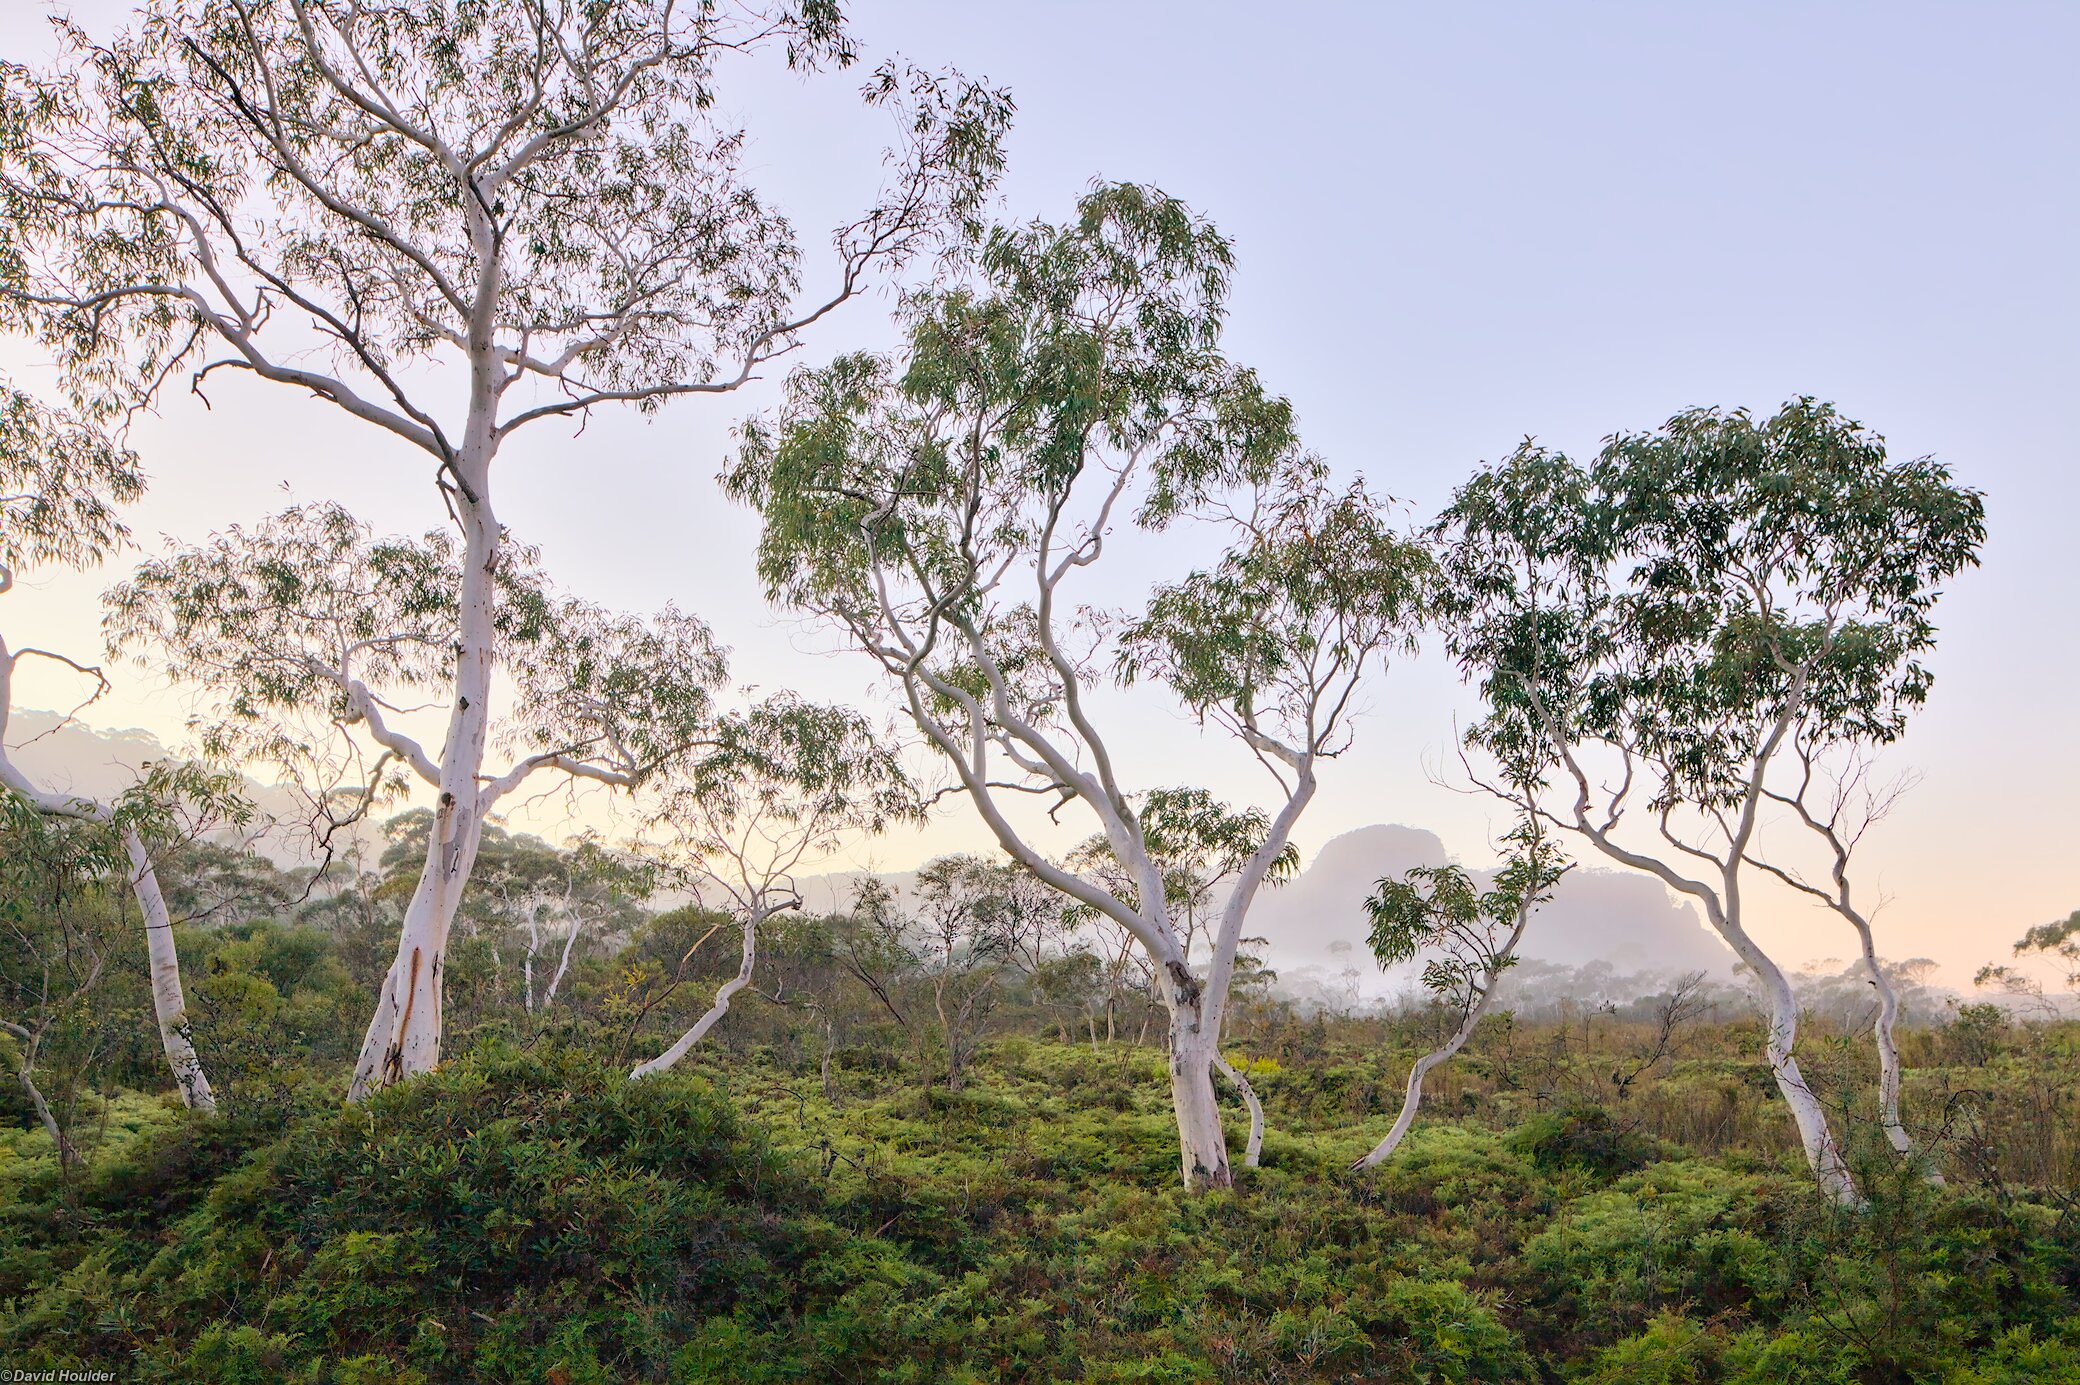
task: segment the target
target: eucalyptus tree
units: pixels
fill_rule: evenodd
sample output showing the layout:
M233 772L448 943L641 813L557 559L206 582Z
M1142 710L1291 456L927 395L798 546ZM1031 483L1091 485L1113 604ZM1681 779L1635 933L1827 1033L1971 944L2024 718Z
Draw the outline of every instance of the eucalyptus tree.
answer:
M921 816L921 803L894 747L857 712L779 695L727 716L718 727L719 752L656 784L646 797L653 834L648 842L666 876L691 892L700 906L733 922L740 938L739 969L719 987L710 1006L664 1051L635 1067L629 1076L639 1079L677 1064L712 1030L756 974L761 928L776 914L801 909L797 873L823 859L845 840Z
M54 1145L61 1170L70 1171L78 1156L65 1124L38 1082L37 1067L50 1036L92 1006L114 946L113 910L107 907L100 884L121 872L125 859L120 840L105 822L46 813L20 793L0 792L0 963L0 1034L12 1042L6 1056L18 1086Z
M506 668L506 696L457 687L451 661L470 621L465 574L472 550L444 529L417 539L381 536L336 505L294 506L250 529L234 526L204 542L146 560L106 597L110 648L153 663L199 691L203 742L214 754L295 777L334 760L342 746L359 755L364 787L353 811L421 784L437 792L419 878L401 922L399 950L382 986L351 1086L354 1099L438 1062L442 1029L442 978L449 935L489 817L524 787L593 783L628 789L662 773L695 773L704 760L730 752L714 695L726 680L725 656L703 623L670 607L648 619L613 613L553 589L526 547L506 542L494 573L485 658ZM466 800L450 792L459 709L439 706L442 696L483 700L466 709L480 739L508 747L512 759L487 773L479 747ZM407 715L446 712L450 743L438 758L410 732Z
M918 873L908 940L918 954L944 1050L947 1089L960 1090L967 1064L986 1032L1008 976L1019 970L1031 971L1049 937L1058 935L1067 899L1017 866L972 855L954 855L929 861Z
M1179 202L1145 186L1099 185L1066 223L996 229L980 247L972 273L913 302L904 358L859 354L792 376L780 417L750 424L728 488L764 514L759 569L772 596L824 618L877 663L1006 853L1039 879L1126 929L1150 958L1170 1021L1170 1081L1186 1184L1212 1188L1232 1182L1211 1076L1245 914L1316 791L1318 768L1347 744L1349 709L1360 679L1383 653L1407 640L1425 562L1419 546L1389 530L1380 505L1359 486L1339 490L1297 440L1289 407L1219 350L1232 255L1228 242ZM1191 968L1148 835L1100 702L1108 684L1158 683L1267 770L1276 798L1261 841L1242 864L1213 927L1204 975ZM1226 542L1215 563L1155 590L1138 610L1099 610L1123 590L1110 557L1122 530L1144 534L1199 521ZM1086 816L1136 881L1131 899L1053 861L1014 818L1013 803L1035 800Z
M1423 958L1422 983L1437 1001L1458 1015L1452 1032L1440 1047L1418 1057L1411 1067L1400 1112L1385 1138L1350 1167L1356 1173L1389 1159L1418 1116L1426 1076L1462 1049L1492 1006L1502 974L1517 963L1517 950L1533 914L1568 868L1534 816L1511 835L1517 849L1485 891L1459 866L1416 867L1402 877L1382 879L1364 905L1370 922L1368 942L1382 969Z
M2055 961L2063 988L2069 992L2080 992L2080 910L2074 910L2064 919L2030 927L2012 947L2012 956L2040 963L2048 959ZM2047 1017L2057 1018L2065 1009L2047 995L2045 981L2024 967L2013 964L1988 963L1979 968L1974 978L1975 987L1993 987L2014 997L2029 997Z
M1435 529L1443 548L1443 621L1449 648L1488 703L1467 741L1552 789L1537 811L1617 862L1648 873L1692 900L1755 976L1768 1011L1767 1058L1817 1177L1831 1197L1853 1202L1856 1189L1822 1103L1805 1082L1795 1055L1798 1009L1784 971L1749 931L1743 904L1759 827L1792 747L1872 746L1896 739L1929 693L1934 604L1943 581L1975 562L1984 534L1982 498L1935 461L1890 459L1881 438L1813 399L1798 399L1764 420L1740 411L1688 410L1654 432L1615 436L1587 468L1529 442L1460 488Z
M798 71L851 64L856 53L834 4L542 0L325 3L321 0L150 0L133 29L99 44L69 21L54 23L64 51L50 72L0 63L0 324L32 336L56 357L76 405L103 417L127 416L184 376L199 391L224 372L288 387L423 455L461 544L450 562L447 732L437 754L405 760L437 786L438 822L354 1093L433 1062L439 1022L420 1001L469 873L486 807L504 783L484 773L497 651L506 549L495 506L494 462L512 436L534 424L580 425L597 408L729 393L799 346L805 329L973 216L996 178L1009 97L961 79L884 66L864 84L865 103L890 113L900 134L880 197L834 235L831 289L802 301L803 252L788 221L763 201L744 171L745 134L719 115L722 72L770 52Z
M53 566L81 570L95 566L127 542L130 533L118 510L141 495L144 481L136 456L83 416L51 408L21 391L0 383L0 596L12 592L19 571ZM57 650L11 646L0 630L0 791L17 795L41 814L114 823L144 924L157 1026L171 1072L186 1105L208 1111L215 1105L207 1075L192 1042L171 919L154 860L153 846L167 840L165 810L171 806L153 795L165 789L224 815L243 816L247 811L225 779L191 767L163 766L118 803L104 803L37 785L13 763L6 738L15 702L15 678L25 659L53 664L89 683L88 702L97 699L108 687L100 668Z

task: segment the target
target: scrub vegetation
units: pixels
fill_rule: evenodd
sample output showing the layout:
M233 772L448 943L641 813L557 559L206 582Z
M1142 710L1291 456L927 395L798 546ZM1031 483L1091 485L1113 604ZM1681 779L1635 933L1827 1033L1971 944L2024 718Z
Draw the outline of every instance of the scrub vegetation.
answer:
M1348 1171L1396 1117L1407 1065L1459 1025L1446 1003L1389 1015L1304 1014L1255 989L1228 1047L1268 1115L1261 1162L1215 1196L1180 1186L1163 1051L1132 1036L1162 1004L1145 992L1114 997L1116 1038L1104 1038L1102 985L1069 1002L1062 978L999 958L969 967L998 972L987 1018L949 1033L932 1001L947 978L866 914L789 919L769 930L758 987L674 1070L631 1081L627 1060L694 1019L738 962L725 917L683 910L633 919L619 948L586 938L553 1005L527 1009L514 953L526 921L485 919L455 951L459 1051L435 1074L343 1109L363 1011L411 876L409 848L396 875L352 896L180 930L198 1045L213 1058L222 1112L184 1111L155 1053L141 946L49 1040L40 1065L80 1156L65 1166L23 1104L0 1156L0 1353L13 1362L95 1365L134 1381L1317 1381L2026 1382L2080 1380L2080 1205L2079 1026L1970 1005L1900 1031L1907 1119L1950 1175L1939 1189L1896 1160L1883 1134L1868 1023L1808 1018L1807 1076L1835 1118L1867 1202L1842 1209L1815 1182L1770 1074L1761 1014L1728 991L1669 1016L1674 987L1624 1007L1523 1018L1501 1005L1429 1083L1427 1114L1377 1169ZM121 896L69 900L84 927L120 911ZM1249 1121L1233 1103L1226 1136L1239 1152Z
M1203 212L1151 182L1100 181L1046 217L1002 214L1012 94L955 70L886 62L868 71L833 0L149 0L105 37L58 15L44 66L0 60L0 334L34 359L35 392L0 379L0 594L14 613L46 574L120 562L100 623L48 649L0 639L0 1058L13 1077L0 1144L0 1365L170 1382L1089 1381L2080 1382L2077 1029L2027 960L1985 970L2004 1002L1933 1004L1915 964L1889 959L1859 847L1904 791L1886 756L1931 697L1941 595L1981 561L1986 500L1947 460L1896 455L1879 432L1822 399L1690 407L1573 457L1528 438L1418 517L1369 459L1318 453L1281 386L1229 351L1237 248ZM1434 733L1361 716L1421 656L1449 658L1468 691L1453 784L1499 805L1501 859L1387 873L1338 929L1419 982L1396 1009L1302 1004L1279 989L1261 901L1299 872L1316 802L1362 733L1415 755ZM387 534L323 494L256 520L249 506L138 558L126 518L148 474L129 428L186 389L233 410L290 398L415 479L423 531ZM755 550L735 576L690 563L647 613L609 609L564 586L537 537L507 527L505 443L519 432L562 439L536 456L611 531L636 506L733 505ZM1563 877L1585 864L1637 872L1697 913L1739 961L1737 985L1644 976L1585 1008L1580 980L1519 963ZM764 197L737 84L755 63L784 85L846 80L887 136L877 190L819 244ZM164 680L190 714L191 743L96 798L32 772L8 737L21 669L77 687L72 719L128 676ZM764 691L734 671L718 629L789 620L870 678L857 708ZM888 834L958 812L982 847L831 899L808 880ZM699 502L644 467L685 467L670 409L719 409L756 378L777 386ZM1857 946L1842 976L1802 978L1749 908L1759 889L1804 898ZM625 407L660 420L655 454L599 457L584 425ZM825 319L879 302L884 349L818 356ZM614 830L554 844L519 828L552 795ZM2016 953L2080 969L2079 916L2029 930ZM1136 742L1165 715L1202 733L1188 764L1153 764Z

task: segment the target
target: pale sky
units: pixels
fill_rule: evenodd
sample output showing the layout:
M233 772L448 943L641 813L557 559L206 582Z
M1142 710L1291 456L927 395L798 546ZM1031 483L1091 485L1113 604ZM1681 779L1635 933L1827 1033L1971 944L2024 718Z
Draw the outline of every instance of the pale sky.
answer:
M2080 742L2072 709L2080 677L2080 588L2071 536L2080 497L2080 444L2067 419L2080 377L2080 92L2070 79L2080 6L2060 4L1344 4L1284 8L1198 3L1001 5L914 0L851 7L868 63L892 52L1009 84L1020 107L1005 192L1010 216L1062 215L1094 176L1154 182L1206 212L1239 246L1229 350L1294 399L1308 444L1430 516L1460 479L1528 434L1581 455L1612 430L1647 428L1691 404L1771 409L1796 393L1821 395L1886 434L1898 454L1939 456L1988 494L1990 543L1941 604L1934 698L1888 763L1922 781L1870 842L1862 864L1887 956L1934 956L1956 984L2030 926L2080 907ZM581 434L524 434L500 459L500 514L568 590L640 610L674 599L714 624L747 682L858 701L871 670L762 604L749 575L756 521L716 493L732 421L770 401L769 386L642 420L602 414ZM178 396L133 436L154 483L132 522L146 546L266 515L285 499L338 499L387 530L423 531L442 518L422 456L288 391L223 382L209 410ZM1442 657L1430 652L1375 684L1355 749L1332 768L1299 836L1304 850L1373 821L1429 827L1469 864L1487 863L1491 809L1446 785L1454 723L1475 709ZM872 195L883 128L858 116L849 75L802 86L781 76L724 95L753 131L753 165L811 242ZM1197 781L1238 800L1261 791L1249 765L1154 699L1109 706L1144 783ZM6 601L10 638L90 652L107 571L26 581ZM1758 934L1789 962L1848 955L1848 932L1795 900L1768 899ZM90 720L180 738L184 699L129 669ZM967 809L953 804L923 836L880 841L868 854L891 869L984 840ZM885 301L863 301L810 345L808 359L888 339ZM31 0L0 8L0 55L34 61L50 49ZM127 6L98 0L72 8L98 34ZM32 387L40 373L17 343L0 360Z

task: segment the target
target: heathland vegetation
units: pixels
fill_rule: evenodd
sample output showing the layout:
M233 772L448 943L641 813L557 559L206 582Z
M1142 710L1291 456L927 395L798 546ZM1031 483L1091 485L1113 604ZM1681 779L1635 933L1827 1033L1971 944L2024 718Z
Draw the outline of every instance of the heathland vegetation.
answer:
M724 92L752 62L802 76L854 66L854 40L833 3L151 1L112 39L60 20L49 66L0 62L0 325L48 378L0 395L0 584L123 556L146 472L128 428L179 388L295 400L420 469L425 532L390 535L324 495L130 561L76 646L0 645L0 733L30 665L97 699L120 676L163 678L192 710L193 745L105 794L30 773L0 736L0 1046L18 1093L0 1167L0 1349L24 1360L168 1381L1206 1380L2002 1381L2079 1379L2071 1025L2025 970L1987 972L2016 1002L1915 1015L1915 969L1887 959L1859 849L1899 795L1883 758L1931 696L1936 603L1986 542L1981 491L1821 400L1687 409L1575 458L1532 441L1473 471L1428 519L1304 441L1291 401L1227 347L1236 248L1203 214L1151 183L1101 182L1048 218L1000 214L1010 94L955 71L882 64L859 92L891 137L880 190L813 253L758 188ZM1393 733L1358 713L1422 649L1449 658L1473 699L1452 772L1507 822L1491 860L1386 871L1343 928L1384 967L1413 967L1421 1000L1389 1014L1282 997L1259 928L1355 738ZM645 615L585 599L500 514L508 441L551 431L589 505L666 504L640 466L587 456L583 424L605 410L716 406L762 374L785 377L702 503L738 506L758 538L748 573L688 569ZM1693 909L1740 965L1734 990L1671 977L1598 1007L1525 984L1524 945L1571 871L1633 871ZM873 681L866 711L754 686L707 623L721 600L813 628ZM990 847L812 909L803 879L842 850L957 811ZM1819 1002L1752 917L1763 889L1802 893L1853 946L1851 1004ZM614 831L555 845L519 833L514 816L548 794L612 798ZM814 358L822 323L879 292L895 309L888 348ZM1193 764L1149 764L1137 714L1196 726ZM2018 950L2073 964L2080 916L2030 931Z
M1879 1120L1867 1006L1809 1024L1801 1056L1865 1192L1854 1210L1819 1197L1767 1070L1765 1026L1737 994L1645 987L1632 1006L1492 1013L1429 1085L1425 1118L1377 1169L1348 1170L1394 1119L1407 1066L1458 1022L1445 1005L1390 1014L1300 1013L1259 982L1238 1007L1225 1050L1266 1110L1261 1162L1211 1199L1180 1189L1157 1002L1139 980L1112 993L1090 962L1077 977L997 951L951 972L929 947L928 905L892 934L887 908L781 922L765 942L758 981L686 1063L637 1081L626 1069L698 1015L736 968L735 924L719 913L622 909L601 891L553 1001L525 988L533 906L480 913L454 954L454 1055L435 1073L342 1111L363 1014L411 883L408 865L325 900L290 904L302 885L254 869L224 917L179 929L197 1045L212 1063L220 1113L184 1111L152 1042L147 975L119 896L90 891L55 901L79 929L109 928L114 965L50 1030L37 1069L77 1153L68 1167L20 1098L0 1164L0 1350L10 1360L100 1367L139 1381L1232 1380L2034 1382L2080 1379L2073 1311L2080 1274L2080 1111L2074 1107L2080 1030L1969 1003L1900 1030L1905 1116L1948 1177L1938 1189L1895 1160ZM1249 1115L1229 1101L1227 1136L1241 1150Z

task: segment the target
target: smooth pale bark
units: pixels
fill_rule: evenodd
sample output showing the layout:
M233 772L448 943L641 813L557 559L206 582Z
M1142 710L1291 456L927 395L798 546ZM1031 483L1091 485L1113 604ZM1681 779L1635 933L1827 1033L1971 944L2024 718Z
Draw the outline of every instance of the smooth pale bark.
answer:
M1202 1024L1195 981L1188 993L1172 997L1169 1060L1171 1097L1179 1136L1182 1174L1187 1189L1194 1191L1233 1187L1233 1178L1213 1078L1214 1061L1219 1057L1216 1034Z
M761 913L746 920L743 931L739 971L718 988L712 1006L670 1047L656 1057L639 1065L630 1072L630 1079L639 1079L672 1067L683 1058L726 1014L735 995L750 985L756 965L758 930L766 914Z
M1824 819L1811 811L1806 796L1814 778L1811 750L1801 746L1800 753L1805 766L1805 780L1796 794L1769 793L1773 801L1791 807L1803 823L1823 839L1832 851L1832 892L1811 884L1791 872L1764 861L1755 862L1784 883L1824 902L1855 929L1864 965L1880 1004L1874 1022L1874 1039L1878 1057L1880 1123L1889 1144L1901 1159L1914 1159L1915 1148L1901 1117L1901 1067L1895 1034L1899 1010L1898 994L1878 957L1870 920L1853 902L1849 870L1854 838L1845 839L1838 829L1839 815ZM1922 1170L1927 1181L1939 1187L1946 1181L1932 1158Z
M168 912L154 866L136 829L125 827L122 838L132 867L131 886L145 924L155 1015L170 1068L187 1107L210 1112L216 1109L212 1091L189 1035L177 952ZM24 796L41 814L105 822L113 816L104 804L41 790L13 765L0 742L0 784ZM0 735L4 733L12 708L12 676L18 655L0 639ZM20 1077L35 1106L42 1103L25 1071ZM0 594L12 587L12 574L0 566Z
M1895 1032L1899 1009L1897 992L1876 956L1873 937L1867 924L1857 921L1865 963L1879 1001L1879 1010L1874 1022L1874 1035L1879 1061L1880 1122L1888 1142L1901 1159L1912 1159L1915 1154L1914 1146L1901 1118L1901 1067ZM1946 1180L1932 1161L1923 1173L1928 1181L1939 1186Z
M557 967L548 984L542 1002L544 1010L552 1005L569 968L574 943L581 926L581 920L574 915L571 919Z
M440 764L439 793L424 866L403 921L396 955L386 975L358 1059L348 1099L354 1103L406 1077L431 1071L441 1058L444 950L480 845L485 809L481 774L488 737L494 642L495 569L500 555L500 532L488 500L488 403L472 413L470 463L456 466L459 482L451 498L464 536L453 702Z
M827 1016L824 1023L825 1034L819 1066L822 1096L828 1101L833 1100L832 1066L834 1046L834 1024Z
M1767 1054L1771 1072L1794 1120L1806 1158L1822 1192L1839 1205L1857 1207L1864 1205L1820 1101L1806 1082L1795 1056L1798 1013L1796 1000L1782 968L1753 940L1742 924L1741 868L1753 837L1767 769L1801 708L1806 678L1801 671L1768 737L1754 756L1744 797L1723 858L1706 857L1720 867L1719 888L1684 876L1664 861L1618 844L1606 826L1598 827L1590 818L1591 780L1574 756L1572 747L1556 734L1562 760L1577 787L1573 828L1613 860L1650 874L1702 904L1709 923L1759 979L1768 1016ZM1542 718L1547 716L1542 700L1532 689L1533 706Z
M540 950L539 905L529 911L529 941L523 957L523 983L525 1008L530 1015L537 1009L534 982L534 961ZM545 1010L552 1004L568 969L576 937L582 921L573 913L566 921L566 936L561 949L558 964L541 998L541 1008Z
M523 1000L526 1011L530 1014L534 1013L535 1005L533 963L540 946L539 925L539 906L530 907L528 919L528 942L523 954Z
M171 919L152 862L136 829L124 828L123 841L133 871L132 886L139 903L147 941L154 1012L165 1055L187 1107L211 1113L217 1109L212 1090L192 1042Z
M41 1036L23 1026L0 1020L0 1029L14 1036L21 1044L21 1058L16 1071L17 1080L44 1128L54 1141L61 1169L68 1168L77 1162L78 1156L33 1078L33 1069Z
M1243 1159L1244 1167L1259 1168L1262 1143L1265 1130L1265 1117L1261 1102L1247 1078L1229 1063L1225 1056L1216 1052L1215 1064L1220 1073L1235 1086L1244 1103L1250 1117L1250 1126Z
M1707 915L1716 930L1755 975L1761 987L1768 1020L1767 1057L1773 1077L1793 1119L1809 1165L1823 1193L1841 1206L1862 1206L1862 1200L1832 1130L1825 1108L1806 1082L1795 1055L1799 1007L1783 969L1753 940L1739 921L1738 883L1730 882L1723 897L1704 897Z
M1754 973L1762 987L1768 1015L1767 1056L1773 1076L1793 1118L1809 1164L1824 1194L1844 1207L1863 1204L1831 1128L1825 1108L1804 1079L1795 1055L1799 1006L1785 974L1725 909L1708 909L1716 929ZM1731 910L1738 910L1738 895L1731 895Z
M1837 907L1858 931L1863 960L1880 1005L1873 1026L1879 1065L1879 1102L1881 1127L1893 1151L1903 1160L1913 1160L1916 1153L1912 1139L1904 1126L1901 1114L1901 1066L1895 1033L1899 1010L1898 995L1877 956L1872 931L1867 920L1854 910L1844 905ZM1944 1186L1945 1178L1932 1159L1922 1171L1924 1178L1933 1185Z
M1503 948L1483 970L1483 989L1477 1002L1467 1010L1461 1024L1444 1046L1420 1057L1412 1064L1401 1109L1390 1132L1368 1153L1350 1166L1350 1172L1359 1172L1379 1164L1391 1156L1411 1128L1420 1108L1424 1081L1430 1072L1456 1055L1470 1039L1494 1000L1501 971L1513 957L1528 922L1529 905L1520 911L1511 935Z

